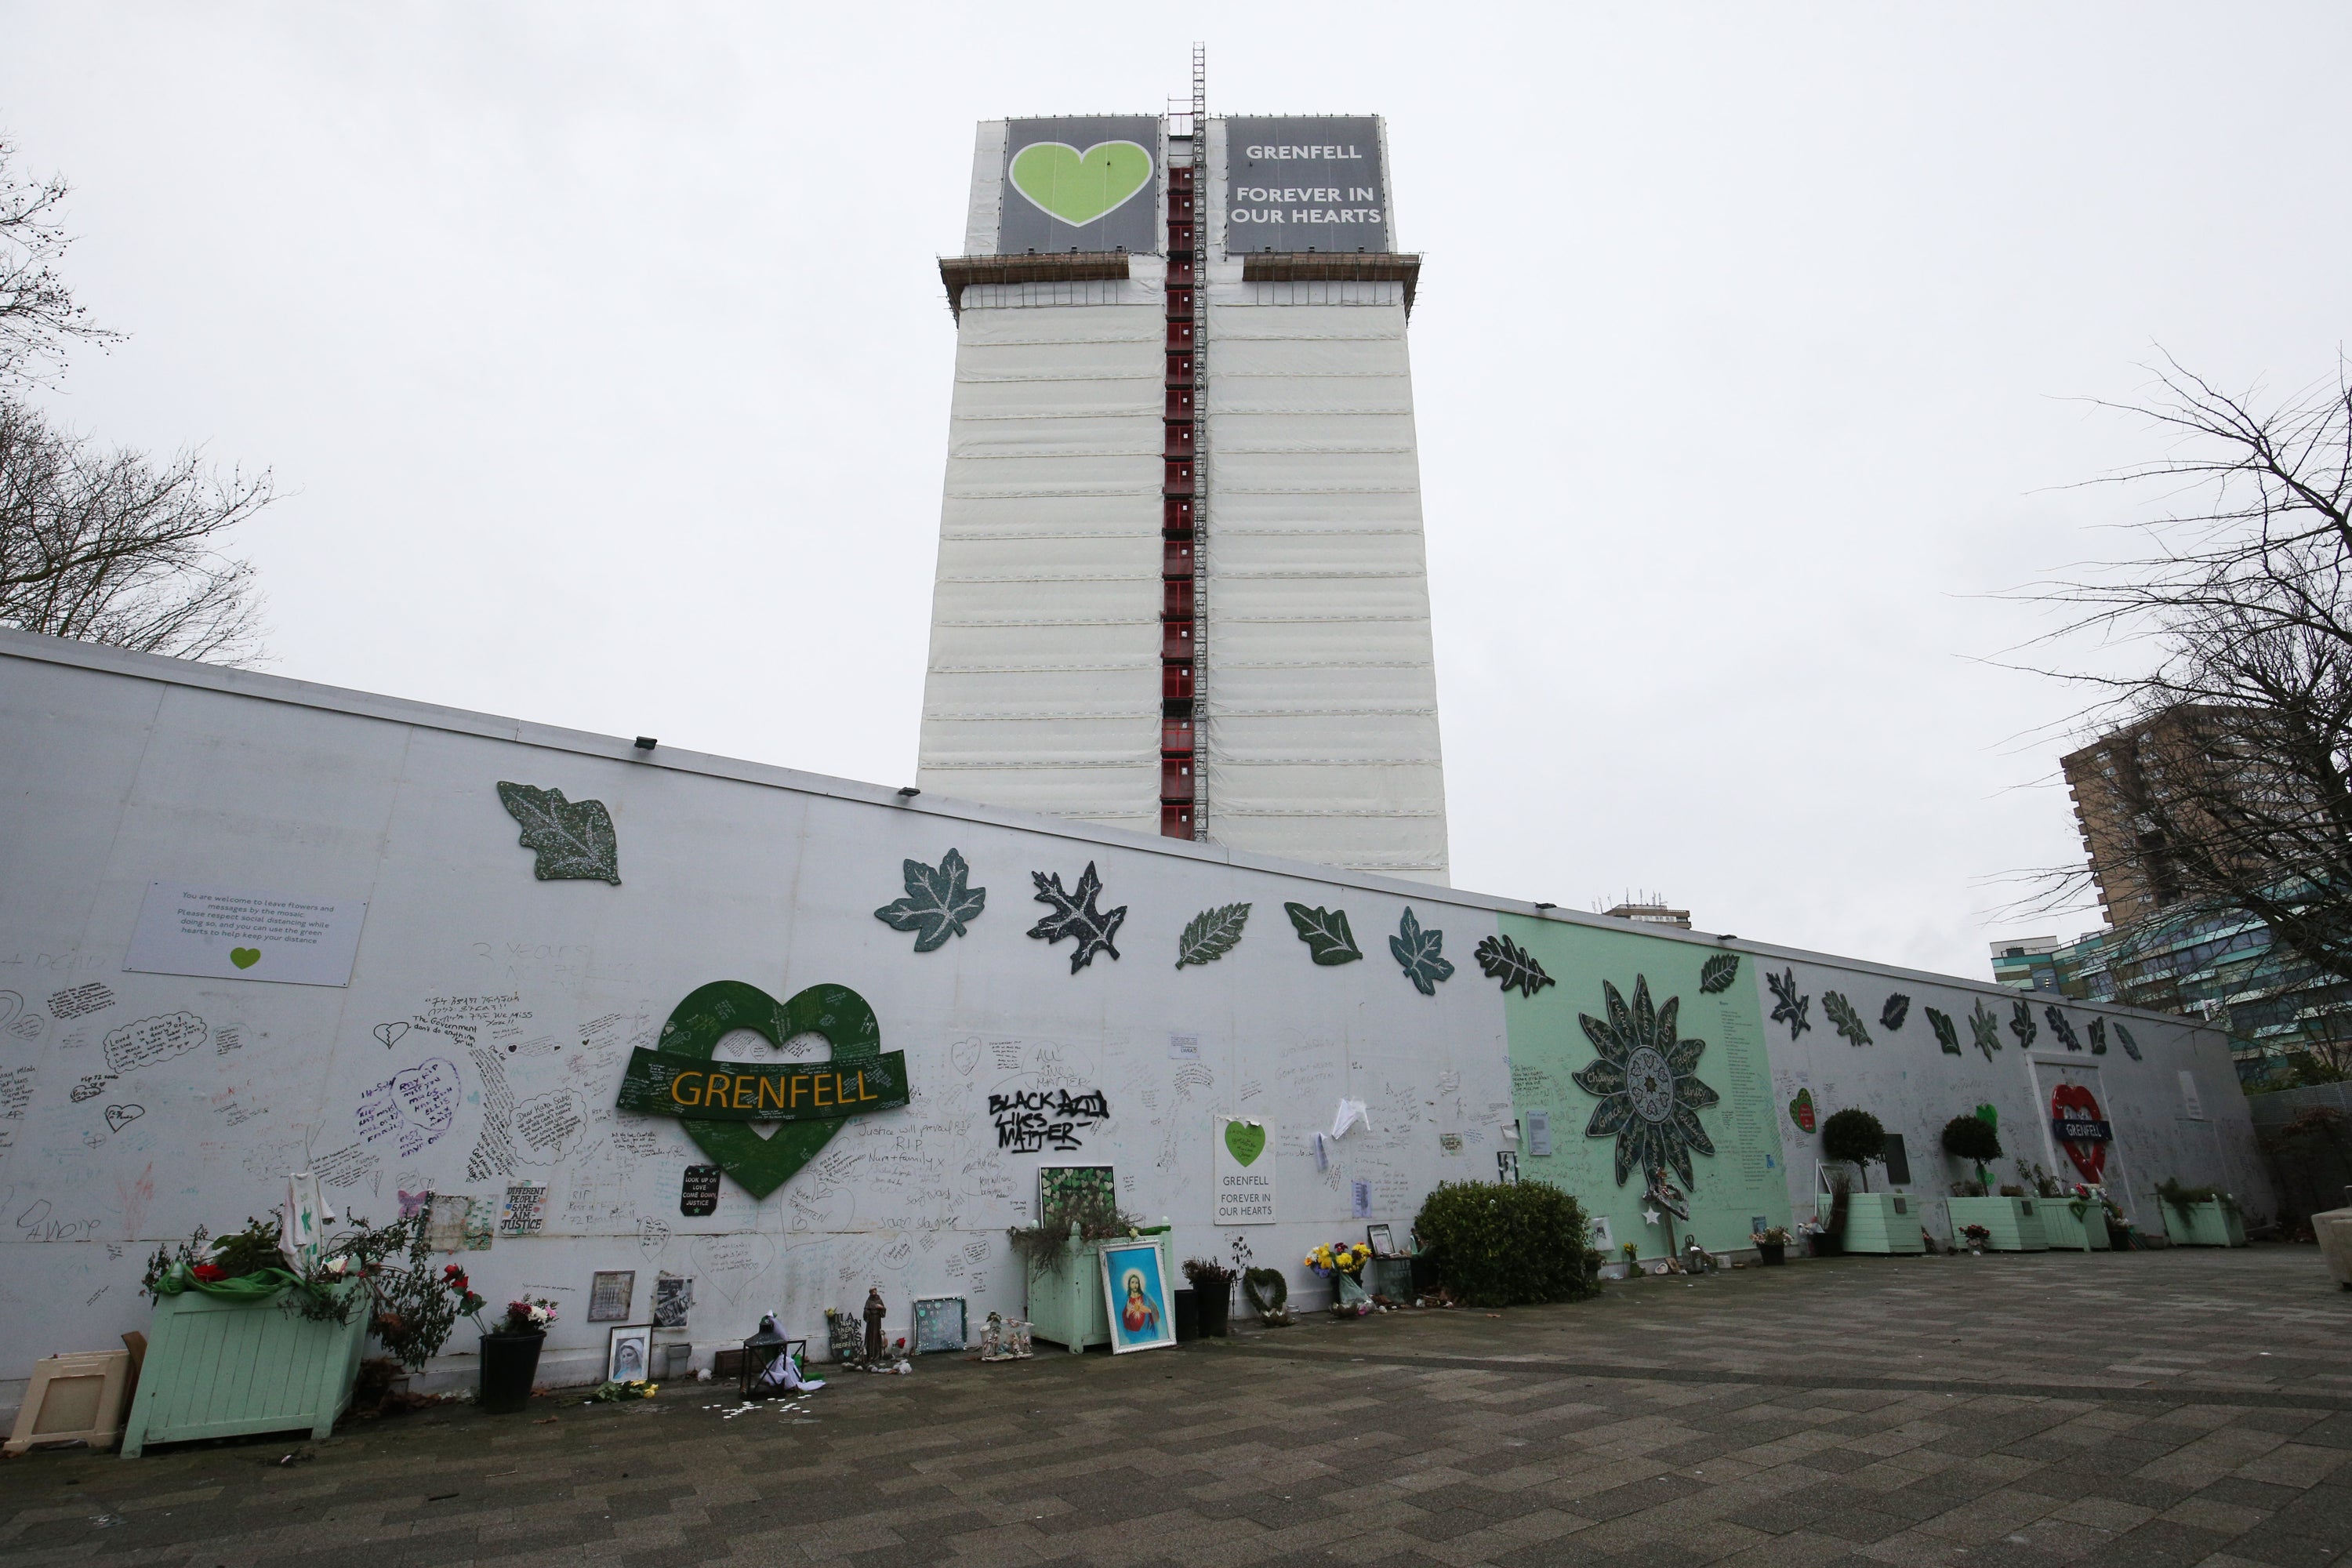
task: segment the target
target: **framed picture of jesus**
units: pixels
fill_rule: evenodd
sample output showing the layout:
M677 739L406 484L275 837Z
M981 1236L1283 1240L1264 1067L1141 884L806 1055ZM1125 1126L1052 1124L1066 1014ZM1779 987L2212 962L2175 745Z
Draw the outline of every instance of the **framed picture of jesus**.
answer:
M1174 1345L1175 1332L1160 1247L1151 1240L1104 1247L1100 1254L1113 1353Z

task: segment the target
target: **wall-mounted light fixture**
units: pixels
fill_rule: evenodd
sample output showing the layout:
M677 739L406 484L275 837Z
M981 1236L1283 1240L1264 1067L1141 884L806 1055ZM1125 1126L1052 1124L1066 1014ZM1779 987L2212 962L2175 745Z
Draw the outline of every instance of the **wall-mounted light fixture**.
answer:
M640 735L635 739L635 749L649 752L655 750L658 743L656 738Z
M910 799L919 795L920 791L917 786L908 785L898 787L897 794L903 799Z

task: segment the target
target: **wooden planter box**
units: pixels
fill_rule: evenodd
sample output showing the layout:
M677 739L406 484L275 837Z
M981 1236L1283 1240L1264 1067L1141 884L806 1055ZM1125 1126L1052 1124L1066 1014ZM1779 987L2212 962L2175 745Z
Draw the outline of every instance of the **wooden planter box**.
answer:
M2156 1202L2161 1210L2167 1237L2175 1245L2187 1246L2242 1247L2247 1244L2241 1216L2227 1210L2217 1197L2185 1208L2158 1197Z
M2104 1205L2094 1200L2034 1199L2051 1248L2057 1250L2109 1250L2112 1246ZM2084 1213L2078 1216L2073 1212L2075 1202L2082 1201Z
M1110 1345L1112 1340L1098 1258L1103 1247L1132 1244L1120 1238L1107 1240L1066 1242L1057 1267L1049 1269L1032 1265L1027 1273L1027 1315L1032 1324L1032 1338L1060 1344L1075 1353L1094 1345ZM1141 1238L1158 1244L1163 1281L1171 1278L1170 1243L1165 1233L1144 1232Z
M1925 1245L1917 1205L1906 1194L1850 1194L1846 1222L1842 1242L1844 1252L1888 1255L1924 1254Z
M307 1428L313 1438L325 1438L349 1401L369 1328L365 1303L354 1303L347 1323L312 1322L280 1306L284 1294L257 1302L209 1296L194 1289L157 1300L147 1353L120 1450L125 1458L139 1457L145 1445ZM355 1281L345 1291L364 1289Z
M2046 1210L2059 1204L2059 1200L2002 1196L1955 1197L1947 1200L1955 1245L1966 1246L1963 1226L1971 1224L1982 1226L1990 1233L1985 1247L1997 1251L2046 1251L2052 1244L2045 1230Z

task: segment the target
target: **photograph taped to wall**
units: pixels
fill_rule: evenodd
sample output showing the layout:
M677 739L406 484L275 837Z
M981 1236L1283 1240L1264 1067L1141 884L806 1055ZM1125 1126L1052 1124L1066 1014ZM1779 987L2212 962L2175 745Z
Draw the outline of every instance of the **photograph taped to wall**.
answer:
M278 893L195 889L178 882L150 883L122 967L138 972L336 987L348 986L368 908L365 900L296 896Z
M1156 1242L1144 1242L1104 1247L1100 1254L1105 1297L1115 1353L1175 1344L1175 1334L1160 1247Z
M588 1321L617 1322L627 1320L634 1293L635 1271L597 1271L593 1276L591 1295L586 1316Z

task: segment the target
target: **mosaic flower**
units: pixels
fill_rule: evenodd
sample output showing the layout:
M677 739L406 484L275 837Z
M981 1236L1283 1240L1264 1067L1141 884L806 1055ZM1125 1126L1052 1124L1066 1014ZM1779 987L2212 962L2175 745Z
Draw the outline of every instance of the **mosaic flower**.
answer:
M1717 1153L1696 1112L1719 1103L1718 1094L1694 1076L1706 1041L1677 1038L1678 997L1654 1009L1643 976L1638 975L1631 1007L1613 984L1603 982L1606 1019L1580 1015L1580 1022L1598 1058L1572 1077L1576 1084L1599 1100L1586 1130L1587 1137L1616 1137L1615 1180L1621 1186L1637 1170L1647 1175L1671 1167L1686 1188L1694 1184L1691 1152Z

